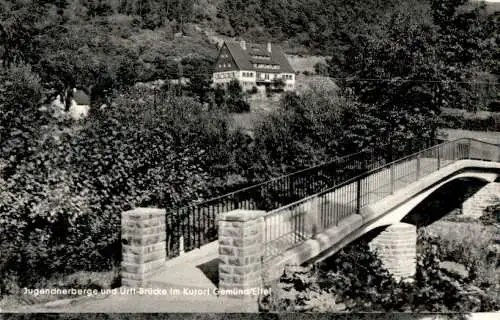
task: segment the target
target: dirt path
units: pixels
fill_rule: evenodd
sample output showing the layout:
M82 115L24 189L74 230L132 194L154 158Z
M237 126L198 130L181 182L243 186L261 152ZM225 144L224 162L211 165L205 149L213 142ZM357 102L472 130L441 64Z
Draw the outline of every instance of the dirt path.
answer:
M183 296L175 297L156 296L146 295L141 296L137 295L133 296L117 295L118 296L98 297L88 298L71 301L61 301L56 303L18 307L14 309L4 309L3 312L24 313L153 313L176 312L196 312L200 313L221 312L239 312L252 311L252 308L248 304L242 303L234 299L220 298L209 296L187 297Z

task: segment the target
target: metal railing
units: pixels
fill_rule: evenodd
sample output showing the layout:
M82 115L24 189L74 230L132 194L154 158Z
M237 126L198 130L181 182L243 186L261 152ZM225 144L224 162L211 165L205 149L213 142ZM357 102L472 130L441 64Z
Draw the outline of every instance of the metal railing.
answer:
M332 161L286 175L221 196L174 210L167 214L167 256L172 257L179 255L182 251L186 252L216 240L218 236L218 217L222 213L237 209L260 210L270 211L332 187L343 181L359 175L386 162L382 154L367 150L338 158Z
M500 162L500 146L472 139L460 139L434 146L389 163L380 166L315 194L269 212L264 218L264 259L268 259L278 255L312 237L319 232L334 226L338 225L339 221L351 215L359 213L361 208L374 203L422 178L439 170L459 160L468 159L486 160Z

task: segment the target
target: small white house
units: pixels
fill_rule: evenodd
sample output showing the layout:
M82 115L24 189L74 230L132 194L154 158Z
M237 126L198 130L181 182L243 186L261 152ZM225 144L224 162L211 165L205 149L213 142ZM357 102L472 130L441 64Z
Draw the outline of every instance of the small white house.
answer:
M72 94L70 105L68 112L64 111L66 110L64 99L63 100L59 94L56 98L52 103L51 106L54 111L56 115L68 114L71 118L75 120L79 120L87 117L90 107L90 99L87 94L80 90L74 88Z

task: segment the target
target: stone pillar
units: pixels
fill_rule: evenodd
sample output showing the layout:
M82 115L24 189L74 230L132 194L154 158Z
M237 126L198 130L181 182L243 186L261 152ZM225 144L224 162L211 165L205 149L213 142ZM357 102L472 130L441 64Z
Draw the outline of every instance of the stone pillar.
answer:
M397 223L388 227L371 241L369 245L371 249L377 252L384 265L393 275L397 280L401 279L410 278L414 276L416 272L416 251L417 233L416 226L404 223Z
M121 271L122 285L128 287L144 287L148 285L148 280L152 274L163 266L166 260L166 230L165 221L166 209L138 208L133 210L127 211L122 213L122 219L121 223L122 233L121 237L122 241L122 258Z
M488 184L479 190L462 204L462 214L465 216L469 216L473 218L478 218L483 215L484 211L488 206L493 205L500 202L500 183L496 182L488 183Z
M257 301L257 296L250 293L243 293L242 290L249 289L262 289L262 269L263 243L263 219L264 211L244 210L234 210L221 215L219 222L219 289L224 290L234 290L244 294L227 295L226 297L238 298L243 300L252 299Z

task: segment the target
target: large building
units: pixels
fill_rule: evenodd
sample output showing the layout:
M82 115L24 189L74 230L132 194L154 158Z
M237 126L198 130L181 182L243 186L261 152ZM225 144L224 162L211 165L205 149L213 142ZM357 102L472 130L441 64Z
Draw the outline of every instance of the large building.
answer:
M295 73L280 47L269 43L266 45L245 43L245 41L238 42L225 42L220 50L213 75L213 80L214 84L226 84L234 79L238 80L245 90L251 89L255 86L262 86L274 84L277 79L283 79L284 91L291 91L295 89Z

